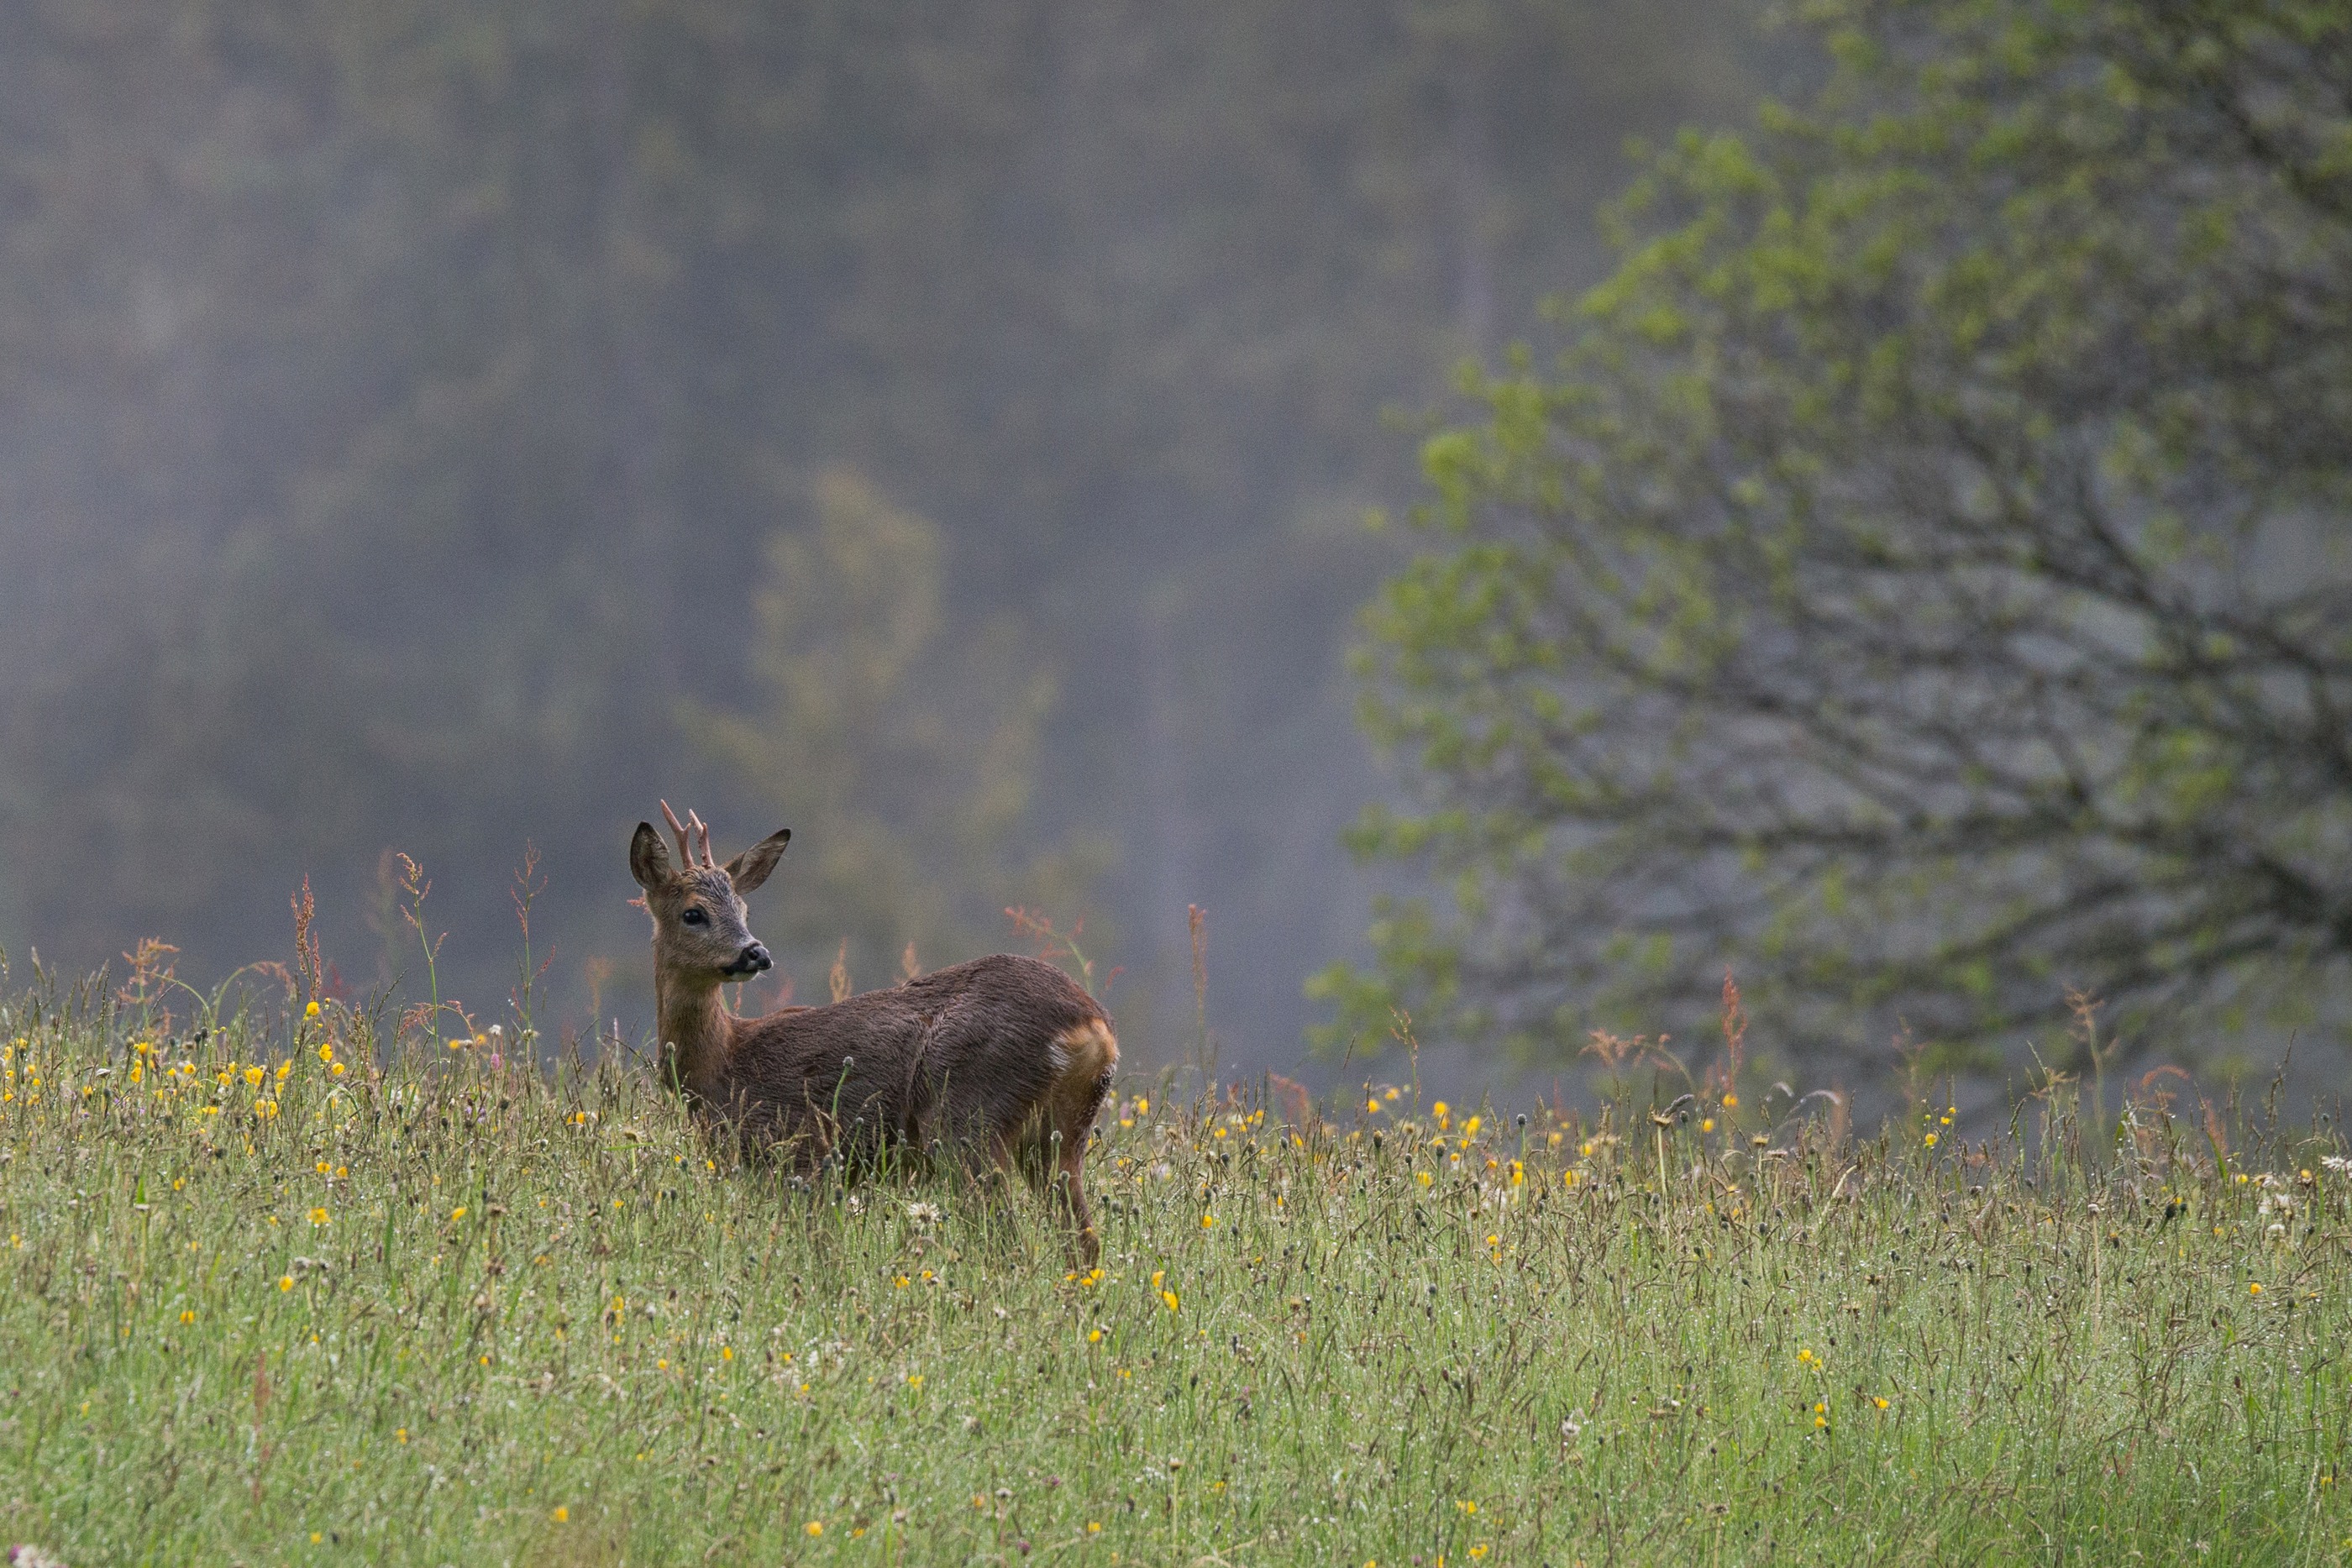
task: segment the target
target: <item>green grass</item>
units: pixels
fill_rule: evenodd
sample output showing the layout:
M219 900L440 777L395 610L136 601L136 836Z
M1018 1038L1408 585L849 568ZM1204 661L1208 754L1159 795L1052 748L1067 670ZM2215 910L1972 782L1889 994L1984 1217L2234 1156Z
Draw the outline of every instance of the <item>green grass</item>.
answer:
M1107 1243L1100 1277L1075 1278L1038 1205L908 1178L799 1188L714 1150L634 1068L538 1076L488 1065L487 1047L371 1055L365 1019L250 1012L198 1044L136 1014L20 993L0 1003L8 1061L0 1132L0 1542L33 1542L71 1564L275 1563L1469 1563L1957 1561L2344 1562L2351 1418L2345 1176L2290 1145L2278 1187L2155 1119L2100 1159L2061 1121L2046 1159L1966 1144L1935 1107L1870 1143L1832 1147L1821 1127L1762 1129L1718 1103L1713 1131L1633 1120L1625 1140L1489 1114L1475 1129L1402 1099L1303 1135L1251 1107L1123 1102L1089 1165Z

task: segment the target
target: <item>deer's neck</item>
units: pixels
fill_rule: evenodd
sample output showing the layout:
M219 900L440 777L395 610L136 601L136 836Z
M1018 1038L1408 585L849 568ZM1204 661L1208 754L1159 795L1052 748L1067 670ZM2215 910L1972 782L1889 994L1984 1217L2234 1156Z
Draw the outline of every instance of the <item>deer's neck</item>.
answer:
M722 1098L722 1086L735 1021L723 1006L718 984L698 984L657 973L656 983L661 1067L666 1082L714 1103Z

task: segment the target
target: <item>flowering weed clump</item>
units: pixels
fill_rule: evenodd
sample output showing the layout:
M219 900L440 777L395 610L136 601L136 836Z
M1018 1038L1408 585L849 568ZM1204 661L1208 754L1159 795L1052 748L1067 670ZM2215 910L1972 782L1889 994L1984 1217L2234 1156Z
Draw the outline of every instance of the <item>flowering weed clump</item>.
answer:
M2137 1113L2109 1149L2065 1124L2023 1151L1937 1101L1867 1141L1725 1086L1657 1108L1626 1100L1586 1119L1514 1115L1369 1084L1328 1124L1298 1100L1124 1092L1089 1162L1106 1249L1098 1268L1075 1269L1043 1207L912 1170L797 1185L700 1134L626 1052L541 1071L524 1040L429 1020L395 1046L377 1019L293 988L283 1003L173 1020L153 1002L37 989L0 998L0 1533L71 1562L1003 1562L1408 1563L1914 1560L2021 1550L2040 1557L2336 1561L2349 1537L2352 1169L2336 1142L2272 1134L2259 1160Z

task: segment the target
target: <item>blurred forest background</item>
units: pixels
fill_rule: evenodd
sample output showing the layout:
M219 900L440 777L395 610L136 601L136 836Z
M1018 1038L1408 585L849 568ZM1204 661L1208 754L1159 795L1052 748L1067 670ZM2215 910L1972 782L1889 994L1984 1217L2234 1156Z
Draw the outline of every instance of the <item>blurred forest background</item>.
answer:
M1208 909L1211 1014L1229 1065L1295 1064L1309 1018L1301 977L1363 944L1372 876L1350 865L1340 830L1387 785L1351 723L1349 618L1402 557L1360 519L1417 495L1412 422L1445 402L1454 366L1538 329L1538 303L1607 276L1597 207L1627 179L1627 138L1743 120L1813 58L1734 0L1223 3L625 0L21 1L0 19L0 944L73 970L159 936L194 980L289 949L288 893L311 879L328 955L355 994L418 967L382 857L396 847L425 864L446 992L493 1017L514 977L510 873L532 841L547 882L532 923L560 1016L643 1026L647 963L623 846L658 795L701 810L730 846L790 824L795 847L753 914L805 998L845 939L858 986L1012 944L1006 904L1075 924L1142 1060L1181 1056L1192 1015L1185 905Z
M704 813L728 849L788 825L795 843L753 916L782 963L755 1004L1024 945L1008 906L1076 939L1141 1065L1198 1053L1187 906L1207 909L1208 1024L1226 1069L1361 1074L1409 1012L1453 1084L1671 1067L1738 1057L1812 1084L1966 1074L2044 1092L2176 1062L2242 1075L2302 1041L2305 1087L2340 1071L2352 1006L2352 14L2337 0L1566 0L848 2L24 0L0 24L0 943L79 971L156 936L194 979L288 949L287 893L308 876L343 985L361 996L421 967L391 852L424 862L444 991L495 1018L516 975L515 869L536 846L531 936L557 1020L643 1028L650 977L623 847L659 796ZM1711 1040L1735 968L1756 1038Z

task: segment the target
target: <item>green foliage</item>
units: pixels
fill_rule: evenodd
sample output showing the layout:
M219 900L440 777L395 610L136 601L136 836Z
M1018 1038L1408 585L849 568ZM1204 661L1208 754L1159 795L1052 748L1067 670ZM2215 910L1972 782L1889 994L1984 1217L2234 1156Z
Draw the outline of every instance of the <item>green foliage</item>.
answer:
M0 1540L33 1542L68 1562L949 1562L1062 1551L1080 1560L1317 1562L1909 1560L1996 1555L2324 1560L2352 1537L2347 1185L2328 1142L2274 1133L2265 1151L2312 1166L2268 1176L2145 1104L2108 1149L2054 1098L2032 1153L1964 1142L1940 1102L1916 1104L1874 1144L1709 1094L1704 1120L1658 1126L1623 1102L1594 1125L1472 1116L1380 1088L1345 1126L1128 1093L1088 1162L1107 1245L1100 1270L1071 1271L1040 1207L911 1173L799 1186L736 1163L620 1060L545 1079L496 1059L487 1032L452 1051L436 1019L393 1041L363 1015L268 1005L173 1025L149 1009L90 1011L40 992L0 1002L0 1342L10 1345L0 1438Z
M869 483L844 470L818 477L811 528L777 535L767 549L767 574L754 599L757 631L749 659L761 706L741 715L690 705L682 718L687 733L796 832L790 901L762 928L777 931L787 970L820 971L846 937L855 972L892 973L909 944L935 967L990 949L1009 905L1077 908L1097 858L1082 849L1016 859L1036 838L1024 834L1056 685L1019 622L1007 614L950 639L945 543L935 524L893 507Z
M1735 964L1780 1039L1857 1047L1907 1020L1929 1038L1979 1049L2062 1016L2068 984L2111 994L2136 1046L2193 1051L2200 1027L2235 1009L2282 1023L2341 1023L2352 941L2352 788L2340 721L2352 698L2352 23L2337 6L1832 0L1802 10L1839 68L1810 103L1770 109L1750 138L1686 134L1656 156L1614 216L1625 247L1618 274L1560 314L1571 341L1555 366L1474 381L1484 418L1426 446L1428 549L1367 611L1370 732L1409 756L1422 810L1366 819L1363 852L1425 862L1449 890L1384 912L1375 970L1333 969L1318 983L1358 1031L1402 1005L1531 1055L1570 1051L1589 1027L1653 1027L1701 1007Z

